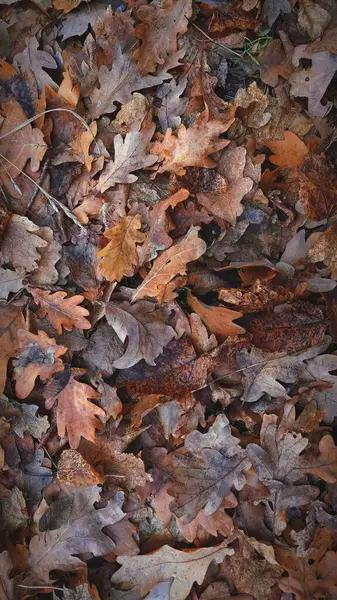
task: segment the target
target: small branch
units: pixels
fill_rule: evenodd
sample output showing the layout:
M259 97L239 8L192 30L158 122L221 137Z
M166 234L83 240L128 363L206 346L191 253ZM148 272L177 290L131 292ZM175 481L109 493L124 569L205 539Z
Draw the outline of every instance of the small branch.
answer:
M218 42L212 38L198 26L194 23L192 23L192 26L205 36L208 40L214 44L235 55L240 58L242 58L242 54L239 53L224 45L219 42Z
M47 158L44 163L41 170L40 176L37 183L41 187L44 181L49 164L49 159ZM37 187L36 187L32 195L27 207L27 211L30 211L37 197L39 192L39 188Z

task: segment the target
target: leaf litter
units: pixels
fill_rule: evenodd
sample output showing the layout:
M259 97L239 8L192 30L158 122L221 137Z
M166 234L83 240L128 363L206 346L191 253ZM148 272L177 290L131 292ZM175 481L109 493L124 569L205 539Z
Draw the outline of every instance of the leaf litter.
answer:
M337 428L337 266L336 3L330 0L127 0L123 1L0 0L0 596L5 600L213 600L217 598L245 600L333 600L337 595Z

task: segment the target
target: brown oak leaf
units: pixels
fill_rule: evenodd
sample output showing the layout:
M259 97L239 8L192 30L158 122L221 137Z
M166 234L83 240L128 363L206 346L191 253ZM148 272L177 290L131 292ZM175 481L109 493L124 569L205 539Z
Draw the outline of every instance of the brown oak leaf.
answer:
M186 32L188 24L188 20L192 14L192 0L164 0L161 7L153 6L141 6L137 12L137 16L140 21L135 30L135 34L137 38L142 40L141 46L134 51L133 56L138 62L138 71L144 75L150 72L155 72L157 64L163 65L168 56L177 51L178 47L177 42L177 36Z
M149 217L150 229L146 236L144 243L139 251L141 265L156 258L159 250L164 250L172 246L173 240L168 234L174 227L174 226L167 211L174 208L189 197L189 192L185 189L181 189L173 195L165 200L161 200L153 206L149 213Z
M179 204L175 209L172 215L172 220L175 226L175 228L172 233L173 238L179 237L183 235L187 232L191 225L198 226L210 223L212 219L203 208L199 209L196 204L193 200L189 200L188 202Z
M10 358L16 356L19 344L18 337L18 330L24 328L24 319L22 313L22 307L11 304L6 305L0 305L0 394L4 391L6 381L7 363Z
M337 212L337 178L335 173L331 168L327 160L321 156L311 153L306 155L299 167L297 175L299 182L299 199L305 214L311 219L318 221L329 218Z
M60 357L67 351L66 347L57 345L55 339L49 338L47 334L43 331L38 331L37 335L33 334L25 329L20 329L17 334L18 338L18 358L14 361L16 386L15 385L16 395L21 399L25 398L31 393L34 388L37 376L43 381L49 378L55 373L64 370L64 365Z
M221 119L213 119L209 120L209 113L206 109L192 124L187 130L184 125L180 125L177 136L172 133L172 129L168 128L162 141L156 141L152 148L151 152L156 155L159 163L157 173L170 172L180 176L184 175L186 171L186 167L215 167L215 162L208 156L224 148L229 144L229 140L220 139L219 136L229 128L234 120L224 121Z
M91 329L91 324L85 317L90 314L88 310L78 305L85 299L82 295L77 295L67 298L67 293L63 291L59 291L54 293L37 288L30 288L30 291L35 301L39 305L38 316L42 318L47 314L50 322L56 330L58 334L62 334L62 325L66 331L71 331L73 327L81 329Z
M26 217L16 214L12 215L2 241L0 252L0 260L1 264L11 264L20 275L24 275L37 269L41 260L41 255L37 249L47 248L48 242L40 235L41 229ZM50 228L41 228L45 230Z
M177 296L173 291L178 284L179 280L178 275L185 275L187 270L187 263L198 259L206 251L206 244L202 239L198 237L198 228L191 227L186 236L165 251L159 256L155 260L152 268L132 297L132 301L139 300L145 297L150 297L157 298L160 304L163 300L171 301Z
M79 373L77 369L74 369L66 386L54 396L50 397L47 396L46 402L46 406L49 410L53 406L56 400L58 401L57 412L57 427L59 436L64 437L68 435L69 444L71 448L76 449L80 444L81 436L93 442L95 441L95 429L102 429L102 424L98 417L104 419L105 413L103 409L93 404L88 400L100 398L100 394L95 391L91 386L76 380L77 376L81 375L83 370Z
M210 306L205 304L192 295L188 289L187 296L187 302L191 309L200 316L201 319L210 334L214 334L221 340L229 336L234 337L245 332L246 330L232 321L243 316L241 312L236 312L224 307L214 306Z
M61 455L60 460L58 463L57 478L62 485L68 485L72 487L84 487L102 484L104 482L104 478L92 468L90 464L85 460L77 450L71 449L69 450L64 450Z
M98 252L98 256L101 260L98 267L99 272L109 281L120 281L124 276L129 277L133 276L139 263L139 259L137 251L137 244L141 244L145 238L145 234L140 231L141 227L141 216L137 215L124 217L120 222L103 234L110 241L103 249Z

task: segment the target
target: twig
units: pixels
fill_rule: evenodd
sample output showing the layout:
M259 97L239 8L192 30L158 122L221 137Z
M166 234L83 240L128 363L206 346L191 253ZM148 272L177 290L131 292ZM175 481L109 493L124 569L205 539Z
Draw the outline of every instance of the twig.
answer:
M64 588L62 588L51 586L47 584L44 586L32 586L20 584L17 584L17 587L28 589L50 589L64 592Z
M212 38L204 31L198 26L194 23L192 23L192 26L205 36L209 41L216 45L233 54L240 58L242 58L242 54L239 53L219 42L218 42Z
M38 185L42 185L44 181L49 164L49 158L47 158L44 163L42 167L40 175L38 181ZM37 197L39 192L39 188L36 188L33 193L27 207L27 211L30 211Z

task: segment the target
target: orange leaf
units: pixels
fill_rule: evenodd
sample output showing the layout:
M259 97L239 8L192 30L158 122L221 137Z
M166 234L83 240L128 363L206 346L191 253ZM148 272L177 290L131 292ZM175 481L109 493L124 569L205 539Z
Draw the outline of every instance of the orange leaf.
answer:
M123 217L120 223L105 232L104 236L110 240L106 247L98 252L98 256L102 259L99 264L99 269L106 278L110 281L119 281L125 276L130 277L134 275L136 267L139 261L136 245L142 243L146 235L140 231L141 225L141 219L140 215Z
M214 334L221 339L225 338L229 336L233 337L240 334L244 333L245 331L242 327L232 322L244 315L239 312L233 311L224 307L217 307L209 306L201 302L194 297L188 289L187 296L187 302L191 309L199 315L210 334Z
M18 331L18 346L19 354L18 359L14 361L16 386L16 395L21 399L26 398L32 391L35 385L35 381L38 376L43 381L49 378L55 373L64 370L64 365L62 361L59 357L67 351L66 347L57 345L55 339L49 338L47 334L43 331L38 331L38 336L24 329Z
M137 11L137 17L141 22L135 29L135 36L143 41L140 47L135 50L133 54L134 58L138 61L138 71L144 75L150 72L155 72L157 64L163 64L167 56L177 51L177 35L186 33L188 21L192 14L192 0L166 0L164 9L153 6L141 6Z
M172 129L168 128L162 141L155 142L151 151L154 154L158 156L158 160L161 164L158 168L157 173L170 172L180 176L184 175L186 171L186 167L213 167L217 164L208 156L224 148L230 143L229 140L219 139L220 134L224 133L230 126L234 120L225 121L222 119L215 119L209 120L209 113L206 109L193 123L187 130L184 125L180 125L177 135L172 134Z
M163 252L154 262L153 267L133 295L132 301L139 300L147 296L157 298L160 303L165 300L170 301L176 296L173 291L178 284L179 279L176 275L182 275L186 274L187 268L187 263L198 259L206 251L206 243L198 237L198 228L192 226L189 231L183 239Z
M81 455L78 451L73 449L71 450L66 450L62 452L60 460L58 463L57 478L62 485L68 485L72 487L83 487L101 484L104 482L104 477L100 475L91 466Z
M71 331L73 327L81 329L91 329L91 324L85 317L89 315L89 311L79 305L85 298L81 295L77 295L67 298L67 293L62 291L55 292L55 293L37 288L30 288L30 291L35 301L39 306L38 315L43 318L47 313L51 325L56 329L58 334L62 334L62 325L66 331Z
M82 0L53 0L53 4L56 9L61 10L66 14L74 9L78 7Z
M61 438L68 435L69 444L71 448L76 449L80 442L81 436L92 442L95 442L95 429L102 429L102 422L96 417L105 418L105 413L103 409L89 402L90 399L96 399L100 398L100 394L95 391L92 387L84 383L79 382L74 378L77 374L75 369L68 383L58 395L46 401L46 408L51 408L56 400L58 400L57 413L57 423L58 433Z
M274 154L269 159L272 164L282 167L297 168L301 163L308 150L304 142L299 139L298 136L291 131L284 131L284 140L270 140L264 143Z

